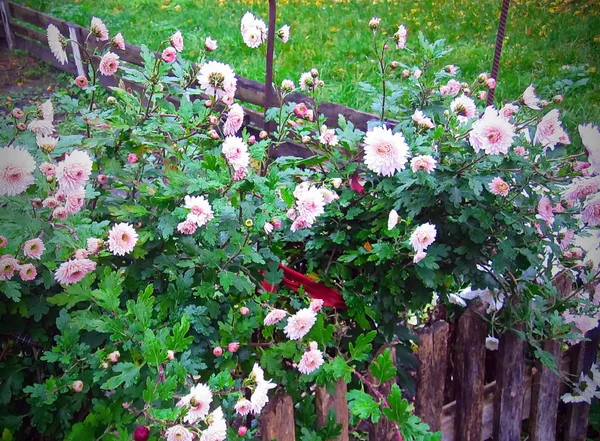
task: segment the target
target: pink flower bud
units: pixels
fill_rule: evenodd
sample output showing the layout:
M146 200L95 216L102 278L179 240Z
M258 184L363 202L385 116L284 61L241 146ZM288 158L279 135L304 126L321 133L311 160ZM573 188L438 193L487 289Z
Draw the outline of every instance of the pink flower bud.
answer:
M311 141L311 137L307 135L306 135L302 137L302 143L306 144L310 142Z
M97 176L97 180L99 184L103 185L107 183L108 181L108 176L105 174L100 174Z
M237 342L232 342L228 344L228 351L231 353L236 353L240 346L241 345Z
M264 130L259 133L259 137L260 139L264 139L268 137L268 133Z
M273 226L278 229L282 227L282 221L278 219L273 219L272 222Z
M485 100L487 97L487 92L485 91L479 91L476 96L477 98L481 100Z
M397 61L392 61L390 65L390 66L392 69L396 69L399 65L399 62Z
M217 125L219 121L218 117L214 115L210 115L209 118L209 123L212 125Z
M495 89L496 85L496 80L493 78L489 78L486 83L487 87L490 89Z
M77 76L74 81L77 86L81 88L87 87L88 85L88 80L86 76L80 75L81 76Z
M251 144L255 143L256 141L256 137L253 135L251 135L248 139L248 143Z
M21 108L15 107L12 111L12 116L17 119L20 119L24 117L24 113Z
M168 46L162 53L162 59L167 63L171 63L175 61L177 57L177 52L175 48L171 46Z
M208 134L212 139L219 139L219 134L214 130L210 130L209 129Z
M204 103L205 107L209 107L210 108L213 104L211 100L209 99L205 100Z
M213 349L213 354L214 356L219 357L223 354L223 349L219 346L218 346Z
M73 391L78 393L82 392L84 387L84 383L80 380L77 380L72 383L71 387Z
M120 355L119 351L115 351L111 353L108 356L109 361L113 363L117 363L119 359Z
M212 39L211 37L207 37L205 40L205 50L209 52L211 52L217 49L218 45L216 40Z
M167 356L168 360L172 360L175 358L175 354L174 351L170 350L167 351Z
M27 125L24 123L21 122L17 124L17 129L21 131L25 131L27 129Z
M138 156L134 153L129 153L127 157L129 163L132 164L137 163L138 161Z
M134 441L147 441L149 437L150 433L149 429L143 426L139 426L135 429L134 434Z
M246 315L250 312L249 308L244 306L240 308L240 312L242 315Z
M247 427L243 426L240 426L238 429L238 435L241 436L245 436L248 430Z
M402 72L402 77L404 78L408 78L410 75L410 71L406 69L405 68Z

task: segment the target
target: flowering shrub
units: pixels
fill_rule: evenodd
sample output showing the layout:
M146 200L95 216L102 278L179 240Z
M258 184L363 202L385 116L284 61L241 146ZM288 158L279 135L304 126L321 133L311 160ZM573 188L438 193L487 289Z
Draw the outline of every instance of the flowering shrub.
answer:
M433 296L451 312L477 297L487 305L490 323L488 347L494 348L498 334L517 325L543 361L553 364L540 347L544 338L575 340L598 323L598 269L587 262L573 238L592 235L600 224L599 130L591 125L579 127L585 150L573 145L555 106L538 98L531 86L518 101L485 109L471 97L496 85L484 73L470 85L458 82L454 65L434 72L435 60L448 53L441 42L429 43L421 35L413 57L426 56L418 69L385 59L393 40L400 56L410 50L409 32L402 26L378 51L383 83L376 105L382 118L392 114L395 125L378 124L365 134L340 116L338 129L328 127L318 108L319 93L325 84L316 68L301 74L298 87L313 98L299 104L285 100L297 88L291 79L281 81L280 106L266 112L278 129L255 137L242 128L245 110L233 100L238 82L231 66L205 59L219 44L207 36L203 58L195 65L183 59L184 37L177 31L154 52L142 47L143 69L119 62L125 44L121 33L112 38L100 19L92 19L90 38L104 46L82 45L89 58L90 79L77 76L79 117L58 122L51 99L36 109L14 109L7 117L0 157L1 236L0 281L6 300L2 313L5 333L13 335L1 354L5 426L29 440L37 431L55 439L153 439L211 441L249 437L261 429L256 420L274 392L291 393L304 439L331 439L340 431L333 418L323 429L314 430L313 396L304 394L315 383L323 387L340 379L352 385L348 397L353 425L366 418L376 423L383 415L395 423L399 439L439 440L413 415L397 384L387 397L378 392L378 385L400 374L389 362L389 349L371 361L375 384L362 373L376 342L409 345L408 323L430 309ZM261 47L266 37L265 23L248 12L241 21L242 38L249 47ZM112 88L105 104L99 105L98 77L118 73L127 81L145 86L141 94L123 84ZM274 157L273 152L290 139L315 152L311 158ZM50 49L65 64L67 39L51 24L47 30ZM572 295L561 298L553 284L557 273L567 274L580 284ZM287 43L290 29L284 25L277 36ZM368 23L378 41L379 18ZM311 276L294 285L299 276L290 267ZM398 350L402 362L409 352Z

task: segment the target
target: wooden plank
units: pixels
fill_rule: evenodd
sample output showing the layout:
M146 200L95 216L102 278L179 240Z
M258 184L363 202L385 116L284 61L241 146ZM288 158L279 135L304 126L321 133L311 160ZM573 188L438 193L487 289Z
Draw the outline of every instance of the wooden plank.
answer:
M525 341L518 336L516 332L508 331L501 337L498 354L496 373L496 390L494 404L493 433L495 441L511 441L520 439L522 415L524 369ZM524 325L518 324L515 329L522 330Z
M455 439L463 441L480 441L482 437L482 423L484 395L485 345L485 341L487 334L487 325L480 316L484 311L483 305L479 302L470 306L463 314L458 321L455 354L456 359L455 364L456 409L455 422Z
M26 51L30 55L40 59L60 70L75 75L77 74L76 67L71 63L63 65L59 63L51 52L49 48L41 46L40 44L35 41L29 40L19 35L15 35L15 48Z
M448 351L448 340L449 324L443 321L439 321L427 327L419 329L415 332L419 337L419 345L416 354L419 361L417 372L415 407L416 414L429 425L432 431L439 431L442 426L442 415Z
M326 426L329 412L334 409L337 423L342 425L342 431L339 437L332 439L332 441L349 441L349 419L348 404L346 399L347 385L343 379L339 379L335 385L335 389L333 395L328 393L327 388L323 387L317 387L315 393L315 403L317 419L317 427L322 427Z
M63 35L69 35L69 26L80 27L77 25L60 19L21 5L12 2L8 2L10 12L13 18L18 19L30 24L37 26L46 30L49 24L54 24L60 30Z
M530 427L530 441L554 441L556 438L556 429L560 390L561 378L550 369L546 367L538 360L535 365L536 369L536 373L533 377L532 388ZM562 351L560 350L561 344L555 340L547 340L544 344L543 349L554 356L557 366L560 366Z
M570 371L573 378L578 378L582 372L588 372L596 357L600 340L600 327L595 328L584 335L590 341L580 342L573 350L573 357ZM567 413L565 435L565 441L586 441L586 437L590 410L590 405L586 403L571 403L567 405Z
M78 76L87 76L82 61L80 50L78 37L78 33L77 29L73 27L69 27L69 37L71 41L71 48L76 67L77 67Z
M388 441L397 440L396 424L390 421L386 418L382 416L376 424L372 424L369 431L369 440ZM390 349L390 357L394 366L396 365L396 351L394 346L390 344L385 344L374 354L374 360L387 349ZM390 394L392 386L396 383L397 379L394 378L379 385L378 389L381 394L385 396ZM378 384L378 380L372 375L369 368L367 379L374 384Z
M286 394L278 394L273 397L261 412L261 422L260 426L262 435L262 441L295 441L295 430L294 409L292 400L290 396Z
M7 46L9 50L13 50L15 47L14 37L12 34L10 23L11 25L11 17L9 9L6 0L0 0L0 14L3 26L1 27L4 31L4 36L7 42Z

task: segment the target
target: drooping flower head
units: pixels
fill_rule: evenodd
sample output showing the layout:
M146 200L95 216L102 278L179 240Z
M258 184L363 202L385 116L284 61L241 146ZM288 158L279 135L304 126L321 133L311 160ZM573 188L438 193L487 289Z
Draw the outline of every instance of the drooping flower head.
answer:
M59 30L54 24L50 24L47 29L47 36L49 47L51 51L57 60L63 65L68 62L67 53L66 54L67 41L65 37L61 34Z
M56 169L56 177L61 191L66 195L79 191L79 189L85 185L91 174L93 163L87 152L76 150L66 155L64 160L59 163Z
M45 250L45 246L41 238L35 238L25 242L23 246L23 254L27 257L33 259L40 259Z
M428 175L435 170L437 162L431 155L420 155L411 159L411 168L413 172L425 171Z
M500 177L495 177L489 185L490 192L495 195L503 196L507 196L510 190L509 184Z
M200 383L192 387L189 394L181 398L177 404L178 407L188 406L189 410L183 420L190 424L194 424L198 420L203 418L208 415L213 397L212 390L205 384Z
M138 240L138 234L130 224L122 222L113 226L109 232L108 242L108 246L111 253L122 256L131 252L134 248Z
M522 96L522 100L525 105L531 109L538 110L542 107L539 106L540 101L536 94L535 88L532 83L531 85L527 87Z
M470 98L464 95L461 95L453 100L450 105L450 110L457 115L460 121L464 121L473 118L477 115L477 110L475 102Z
M50 136L38 135L36 137L36 142L37 144L43 152L48 153L53 152L56 147L58 143L58 138Z
M430 129L435 127L435 126L431 118L427 117L421 110L417 109L412 116L412 121L416 124L421 128Z
M276 384L275 384L269 380L264 380L257 382L257 385L250 399L252 406L252 412L254 415L258 415L269 400L268 395L268 391L276 387Z
M88 274L96 269L96 262L86 259L72 259L61 264L55 272L54 279L64 285L69 285L77 283L83 279Z
M288 322L283 331L290 340L297 340L305 336L316 322L316 313L308 308L300 309L298 312L288 319Z
M125 50L125 41L123 35L120 32L111 39L111 43L116 47L121 50Z
M268 313L264 320L264 325L267 326L273 325L277 323L283 319L287 314L288 313L284 310L278 309L274 309Z
M436 226L430 223L426 223L416 228L411 235L409 241L414 250L418 252L423 251L429 247L435 240L437 233Z
M35 160L29 152L19 147L0 147L0 196L15 196L25 191L35 180L33 173L36 167Z
M214 218L214 214L212 209L208 201L202 196L192 196L186 195L184 199L185 207L191 211L188 214L187 219L196 223L200 227L204 225Z
M99 68L101 74L105 76L110 76L114 75L117 71L119 66L119 56L114 53L110 51L103 55L100 61Z
M597 126L591 124L581 125L578 126L578 130L582 140L583 145L585 146L588 156L588 160L595 174L600 174L600 131Z
M199 71L198 80L200 86L207 95L214 95L218 100L226 96L234 96L236 90L237 80L231 67L226 64L214 61L210 61L210 62L203 64Z
M535 136L533 142L542 144L546 148L553 150L557 143L567 144L570 143L569 137L563 128L560 119L560 113L558 109L553 109L545 115L537 126Z
M513 139L516 135L514 126L504 119L499 116L497 111L489 106L481 119L475 122L469 136L469 141L476 153L483 149L487 155L507 154L509 149L512 145Z
M92 17L91 21L90 30L91 34L95 36L98 41L106 41L109 39L109 35L108 30L106 26L101 19L96 17Z
M591 200L587 203L584 209L581 214L581 218L583 222L589 226L593 227L600 226L600 194L596 196Z
M165 436L167 441L193 441L194 435L188 429L181 425L176 425L171 427L165 432Z
M239 104L235 103L230 108L228 112L226 121L223 127L223 132L225 136L234 136L241 127L243 123L244 116L244 112L243 108Z
M409 148L405 141L404 137L401 132L394 133L389 129L385 127L375 127L372 131L368 132L364 140L365 145L364 149L365 153L364 161L367 168L382 176L391 176L400 170L404 170L409 154Z
M399 49L404 49L406 44L407 38L407 30L405 26L404 25L400 25L393 37L395 42L396 42L396 48Z
M287 25L282 26L276 33L278 38L280 38L283 43L287 43L289 41L290 35L290 26L286 24Z
M179 52L183 51L184 45L184 41L181 32L178 30L171 36L169 40L172 46Z
M309 350L304 353L297 367L298 371L304 374L310 374L319 368L324 362L323 354L318 348L317 342L310 342Z

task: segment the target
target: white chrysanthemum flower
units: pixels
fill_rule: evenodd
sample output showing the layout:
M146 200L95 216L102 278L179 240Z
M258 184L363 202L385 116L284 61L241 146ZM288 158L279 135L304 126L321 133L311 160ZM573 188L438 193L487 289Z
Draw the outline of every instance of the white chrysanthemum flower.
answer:
M200 383L192 387L189 394L181 398L177 404L178 407L188 406L189 410L184 419L184 420L190 424L194 424L198 420L203 418L208 415L213 397L212 390L205 384Z
M290 340L298 340L305 336L316 322L316 318L317 316L315 312L308 308L300 309L298 312L288 319L288 322L283 331Z
M299 81L299 85L300 89L304 91L308 91L312 90L315 86L315 80L310 72L305 72L301 74Z
M226 96L234 96L235 94L237 82L234 71L226 64L214 61L210 61L210 62L203 64L199 71L198 80L200 86L207 95L214 95L218 100Z
M48 136L55 132L55 128L51 121L46 120L42 119L34 119L28 124L27 128L31 131L37 135Z
M399 216L396 210L392 209L389 214L388 218L388 222L387 224L388 230L392 230L398 223L399 219Z
M267 35L267 27L263 20L257 18L251 12L246 12L241 21L241 25L240 27L244 43L251 48L256 48L266 41Z
M531 85L527 87L523 94L522 99L525 105L531 109L538 110L542 107L539 106L540 99L536 96L536 92L532 83Z
M423 251L429 247L435 240L437 233L435 225L430 223L426 223L419 226L415 230L411 235L409 240L411 245L416 252Z
M49 47L51 51L58 61L62 64L68 63L67 53L65 49L67 45L67 41L65 37L61 34L59 30L54 24L50 24L47 29L47 36Z
M210 423L207 429L202 432L200 439L200 441L224 441L227 436L227 426L222 409L223 408L219 407L209 415L207 419Z
M257 384L256 388L251 396L250 400L252 404L252 413L257 416L269 401L268 395L268 391L278 386L268 379L267 381L263 381Z
M600 131L597 126L590 123L584 125L582 124L577 127L583 143L588 155L588 161L596 174L600 174Z
M409 148L405 141L404 137L401 132L393 133L390 129L383 127L375 127L372 131L368 132L364 141L365 145L364 149L365 153L364 161L367 168L382 176L391 176L400 170L404 170L409 154Z
M471 118L474 118L477 114L477 110L475 102L470 98L464 95L461 95L453 100L450 105L450 110L454 113L458 115L459 121L465 121Z
M505 119L499 116L498 112L490 106L486 110L482 118L474 123L469 136L469 141L475 151L478 152L482 149L489 155L507 154L516 135L514 126Z
M45 102L41 104L38 108L41 113L42 117L42 119L52 122L54 121L54 111L53 106L51 100L46 100Z
M33 173L36 168L36 164L34 158L27 150L15 146L0 148L0 196L14 196L23 192L31 185L35 182Z
M277 32L277 36L281 39L283 43L287 43L289 41L290 35L290 26L286 24L287 25L282 26Z
M165 435L167 441L193 441L194 434L187 429L181 425L171 426L166 432Z
M96 17L92 17L90 26L90 30L91 34L95 36L98 41L107 41L109 38L109 34L108 30L106 26L100 18Z
M543 145L543 147L553 150L558 143L565 144L569 144L570 140L567 133L563 128L560 119L560 111L557 109L553 109L544 116L537 126L534 139L534 143L539 143Z

